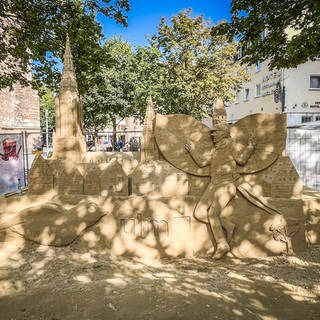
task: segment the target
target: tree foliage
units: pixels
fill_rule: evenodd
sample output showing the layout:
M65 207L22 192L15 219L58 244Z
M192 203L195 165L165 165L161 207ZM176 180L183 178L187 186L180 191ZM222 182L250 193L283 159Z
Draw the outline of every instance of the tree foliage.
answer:
M2 0L0 4L0 65L6 65L6 69L0 76L0 88L10 86L18 80L23 84L29 84L29 78L25 76L30 72L30 61L35 79L52 87L57 87L60 81L59 65L64 50L66 33L69 33L76 70L79 89L81 93L85 92L91 84L87 76L98 71L100 64L104 59L100 43L103 37L101 26L96 19L98 13L114 19L118 22L126 25L124 12L129 10L128 0L49 0Z
M134 54L131 45L120 38L112 38L105 43L103 48L106 59L103 65L99 71L95 76L95 83L84 97L84 106L85 126L96 132L97 131L104 128L108 125L115 125L118 119L135 115L135 110L134 106L135 100L134 96L135 92L136 74L134 68Z
M105 127L108 123L114 123L115 119L132 116L140 119L144 118L147 98L150 94L156 103L159 112L166 114L171 113L181 113L188 114L200 119L211 114L214 101L218 96L228 100L232 99L234 90L240 87L243 81L247 79L245 69L233 61L237 46L235 42L228 43L224 36L212 36L210 32L212 25L209 21L205 21L202 16L192 18L189 11L183 11L173 17L170 25L162 18L158 27L158 34L151 37L149 46L133 48L127 43L118 38L107 41L104 47L105 62L92 86L84 98L85 114L85 122L87 126L95 130L94 126Z
M165 67L161 61L162 55L158 48L151 46L146 46L144 47L136 47L134 53L133 67L132 69L134 73L135 88L134 103L134 116L142 121L143 121L145 115L146 107L146 101L148 96L151 95L154 100L157 101L158 107L163 100L162 95L163 78L165 73L164 69Z
M213 29L213 34L227 34L230 38L237 37L245 51L244 61L253 64L270 58L270 68L285 68L294 67L318 56L320 52L320 4L319 0L271 0L267 1L259 0L232 0L231 21L228 23L222 23ZM261 36L264 31L266 31L265 36Z
M214 101L218 97L228 100L233 99L233 91L240 87L243 81L247 79L245 69L238 64L233 62L237 47L236 42L228 42L225 36L211 34L212 23L201 16L191 17L191 10L182 11L177 15L172 17L169 25L163 17L158 27L158 33L151 38L149 51L159 53L154 55L155 62L158 66L155 81L159 83L153 86L153 94L162 113L179 113L190 114L197 118L207 117L211 113Z

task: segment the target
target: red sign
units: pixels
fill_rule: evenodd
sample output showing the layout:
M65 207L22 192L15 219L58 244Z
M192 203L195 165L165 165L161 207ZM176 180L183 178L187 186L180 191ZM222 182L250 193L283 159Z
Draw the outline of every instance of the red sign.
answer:
M16 151L16 148L17 144L16 140L11 139L7 138L8 139L4 139L2 143L3 147L3 150L4 154L2 154L0 153L2 160L7 161L11 158L15 160L18 160L19 158L19 154L22 147L21 144L18 151Z
M24 180L24 167L22 143L23 139L21 134L1 134L0 137L0 194L2 194L13 191L17 190L25 185Z

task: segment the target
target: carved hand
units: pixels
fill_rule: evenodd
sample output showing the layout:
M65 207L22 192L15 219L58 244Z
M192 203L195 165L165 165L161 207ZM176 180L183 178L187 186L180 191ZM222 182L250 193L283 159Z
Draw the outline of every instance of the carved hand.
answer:
M249 137L249 144L250 144L255 148L257 145L256 134L254 132L250 132Z
M189 152L193 151L195 148L194 143L190 141L186 141L184 145L185 149Z

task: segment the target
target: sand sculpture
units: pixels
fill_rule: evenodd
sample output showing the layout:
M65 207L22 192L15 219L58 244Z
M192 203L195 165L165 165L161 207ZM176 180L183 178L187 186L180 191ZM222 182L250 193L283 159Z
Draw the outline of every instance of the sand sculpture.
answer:
M293 250L292 245L288 223L279 209L268 202L264 194L268 192L261 182L257 183L262 174L266 181L270 177L265 170L274 167L279 167L279 160L284 152L285 144L285 132L286 128L285 115L258 114L247 117L230 127L226 121L226 115L222 101L218 99L213 116L213 130L206 127L189 116L183 115L157 115L156 124L156 138L161 154L176 167L192 175L197 176L200 182L202 176L211 176L210 181L200 196L193 213L195 219L207 224L208 230L212 237L215 254L214 258L218 259L231 250L227 238L234 233L235 225L232 220L224 217L225 221L221 222L223 211L231 205L233 199L240 196L258 209L259 208L262 215L266 214L271 216L275 219L268 227L274 238L286 244L285 252L292 254ZM293 196L293 188L297 197L301 196L302 186L297 174L291 167L291 177L286 177L296 185L288 188L291 192L289 197ZM237 215L245 215L243 209L239 207ZM281 198L281 190L280 189L277 196ZM245 210L251 210L248 205ZM285 170L285 165L280 167ZM287 175L284 170L283 175Z
M55 130L53 137L53 153L52 158L57 159L67 159L72 161L76 160L78 163L80 160L81 154L86 152L86 147L83 129L83 107L79 96L76 78L74 70L69 38L67 35L66 46L64 56L64 65L62 73L60 91L59 95L55 100L55 117L56 121Z
M141 151L141 157L140 159L141 163L159 160L160 158L159 151L155 140L154 131L154 124L156 113L155 115L154 105L151 97L150 95L147 99L146 115L145 116L143 128L143 133L142 142L143 148Z
M196 145L190 140L185 143L185 147L194 161L200 168L210 166L210 172L211 180L196 206L194 212L194 216L197 220L208 223L214 237L216 248L214 258L219 259L225 254L230 251L230 247L220 221L221 212L226 208L229 203L236 195L237 190L241 192L244 197L253 204L261 208L268 213L273 214L281 214L277 209L267 204L261 196L246 182L241 177L240 173L247 172L253 173L257 171L261 170L260 164L266 162L264 167L268 167L269 162L272 163L276 157L282 150L263 150L267 142L258 143L254 135L249 136L249 130L243 138L247 143L241 143L237 145L237 138L239 138L239 134L234 135L234 139L230 134L230 128L225 119L221 119L226 113L224 109L223 101L218 100L215 109L213 128L211 131L213 146L211 149L210 159L199 154L196 149ZM286 223L283 217L279 217L280 225L270 227L270 231L276 231L286 243L288 253L293 253L292 249L291 240L286 234ZM250 158L260 149L266 156L265 160L261 158L250 164ZM273 135L268 135L267 139L272 141ZM274 132L281 134L281 129ZM247 163L249 168L246 168Z
M67 39L60 93L56 103L57 120L53 156L47 160L40 156L34 161L29 177L29 191L25 195L0 200L0 232L17 236L43 245L66 246L107 250L116 255L132 255L141 257L184 256L213 254L214 259L229 255L241 258L283 254L291 254L319 242L320 200L313 196L304 194L302 183L290 159L285 156L286 122L285 115L255 114L244 118L231 126L227 125L223 102L218 99L213 116L213 130L190 116L178 114L170 115L155 114L152 98L148 97L141 153L102 153L86 152L82 127L82 109L78 93L69 40ZM2 239L16 239L5 235Z

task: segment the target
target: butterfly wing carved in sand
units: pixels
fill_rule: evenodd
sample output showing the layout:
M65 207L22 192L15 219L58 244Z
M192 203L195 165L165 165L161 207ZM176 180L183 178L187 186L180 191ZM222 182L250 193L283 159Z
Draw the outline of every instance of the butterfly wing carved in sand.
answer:
M200 168L191 156L189 152L186 151L185 146L185 142L191 142L195 148L195 152L203 157L204 160L210 160L211 156L211 150L213 146L212 140L210 134L210 129L206 126L192 117L187 115L179 114L165 115L157 114L155 124L155 139L163 157L175 167L185 172L198 176L210 176L210 167L206 166Z
M254 173L262 170L268 167L278 159L282 154L285 149L286 137L286 114L273 114L262 113L246 116L231 126L230 130L230 134L237 150L245 147L248 144L249 140L254 141L255 149L244 166L238 168L238 173L245 174Z
M199 121L190 116L181 114L163 115L157 113L155 125L155 136L157 144L164 158L174 166L181 170L193 175L200 176L210 176L210 158L212 155L213 144L210 134L210 128ZM244 148L248 144L250 139L255 141L255 149L244 166L238 168L239 173L246 174L257 172L269 167L282 153L285 147L286 131L286 118L285 114L269 114L264 113L250 115L238 121L230 127L230 133L236 148ZM187 141L191 142L194 148L193 153L196 154L209 164L201 168L186 150L184 145Z

